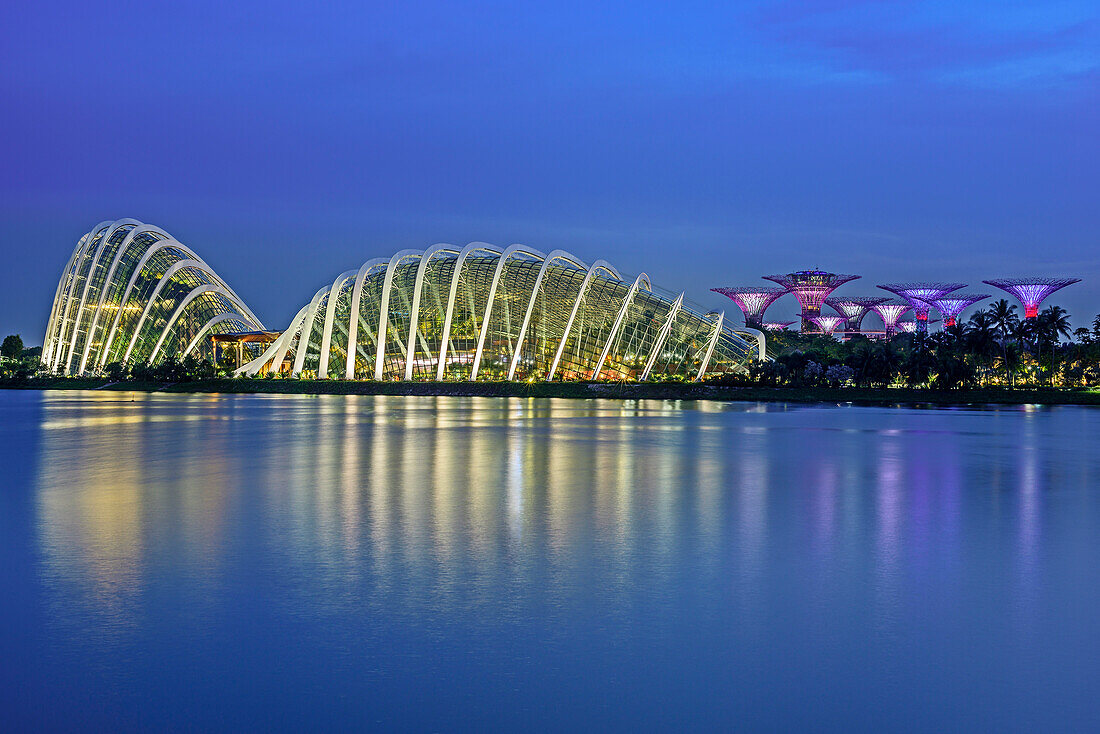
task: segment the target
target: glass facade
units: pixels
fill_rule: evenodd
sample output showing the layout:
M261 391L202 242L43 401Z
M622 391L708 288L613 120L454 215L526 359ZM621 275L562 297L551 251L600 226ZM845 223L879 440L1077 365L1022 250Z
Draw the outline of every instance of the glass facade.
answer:
M263 326L230 287L194 252L157 227L128 219L102 223L81 238L59 282L43 345L42 362L53 372L72 375L94 373L112 362L155 363L171 356L181 358L190 354L213 359L211 335L263 330Z
M285 332L262 355L240 369L244 375L279 373L308 378L399 380L594 380L698 379L703 376L745 371L749 363L763 356L760 332L733 327L719 314L705 314L675 298L654 292L646 275L628 282L602 260L589 267L568 253L556 251L547 255L519 245L502 250L477 242L464 248L443 245L424 251L401 251L390 258L367 261L360 270L343 273L302 308Z

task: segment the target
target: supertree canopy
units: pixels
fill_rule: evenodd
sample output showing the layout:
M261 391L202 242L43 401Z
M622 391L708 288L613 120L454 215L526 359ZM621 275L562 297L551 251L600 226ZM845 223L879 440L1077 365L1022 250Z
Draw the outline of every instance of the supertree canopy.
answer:
M1012 279L983 280L983 283L999 288L1008 292L1018 299L1025 307L1025 318L1032 319L1037 318L1039 307L1043 301L1054 292L1074 283L1080 282L1080 278L1020 278Z
M735 302L743 313L746 325L755 328L761 328L765 311L773 302L788 292L786 288L759 286L748 286L746 287L718 288L710 289L714 292L721 293Z
M821 307L825 299L838 287L861 276L836 274L818 270L808 270L779 275L763 276L766 280L775 282L794 294L802 306L801 319L801 331L812 331L815 325L812 318L820 315Z
M943 315L947 327L955 326L959 315L967 308L975 303L990 297L988 294L963 294L953 293L929 302Z
M863 318L876 306L889 300L888 297L832 297L826 298L824 302L846 318L849 331L859 332Z
M898 322L902 316L912 308L908 303L890 300L884 302L876 305L872 308L882 319L884 324L886 337L888 338L896 332Z
M917 330L923 333L927 331L928 313L931 307L931 302L947 294L965 287L965 284L957 283L894 283L877 285L880 288L892 292L904 299L912 306L917 324Z
M813 323L818 326L821 332L825 334L832 334L845 323L846 319L841 316L818 316L812 317Z
M796 322L792 320L793 321L765 322L762 324L764 328L770 331L782 331Z

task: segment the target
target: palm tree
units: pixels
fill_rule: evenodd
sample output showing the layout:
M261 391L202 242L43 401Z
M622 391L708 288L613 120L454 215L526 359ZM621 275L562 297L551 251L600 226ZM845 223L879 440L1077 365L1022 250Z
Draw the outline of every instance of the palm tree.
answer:
M1010 305L1006 299L1000 299L992 304L989 314L990 320L999 333L1003 362L1006 371L1006 375L1012 387L1012 379L1008 367L1008 355L1007 342L1010 334L1015 332L1019 324L1015 303Z
M966 332L966 341L967 349L976 356L981 363L990 367L998 346L996 341L993 322L988 312L983 309L977 311L971 317Z
M1044 341L1050 343L1052 352L1050 377L1052 386L1057 349L1060 342L1060 337L1070 338L1071 328L1067 312L1056 304L1045 309L1039 316L1036 325L1036 340L1038 349L1041 350L1041 345ZM1041 378L1042 366L1037 355Z

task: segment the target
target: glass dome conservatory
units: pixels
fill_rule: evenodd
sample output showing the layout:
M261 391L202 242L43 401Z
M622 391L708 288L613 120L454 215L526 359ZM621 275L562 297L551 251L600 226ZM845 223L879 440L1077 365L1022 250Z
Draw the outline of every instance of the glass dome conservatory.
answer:
M129 218L97 225L78 242L58 284L43 343L42 361L49 370L70 376L94 372L113 362L154 363L173 355L180 358L192 354L209 359L213 355L209 335L263 330L262 324L227 283L218 276L197 254L161 229Z
M342 273L300 309L286 330L260 357L244 365L238 373L249 375L276 373L319 378L393 380L562 380L590 379L641 380L662 377L697 379L709 375L744 371L748 363L764 355L764 338L757 330L733 327L720 313L703 313L684 304L684 297L655 293L646 274L625 281L612 265L599 259L590 266L561 249L545 254L518 244L502 250L484 243L473 243L463 248L442 244L424 251L406 249L386 258L368 260L358 269Z

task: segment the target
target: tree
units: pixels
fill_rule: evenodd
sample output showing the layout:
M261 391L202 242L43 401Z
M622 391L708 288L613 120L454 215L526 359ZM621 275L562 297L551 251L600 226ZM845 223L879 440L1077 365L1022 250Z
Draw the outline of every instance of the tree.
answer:
M1053 386L1053 376L1058 345L1061 337L1070 338L1071 328L1067 312L1057 305L1052 305L1043 311L1036 320L1035 331L1037 350L1041 352L1042 343L1048 343L1051 348L1051 362L1050 379ZM1041 379L1042 365L1037 355Z
M5 337L0 348L0 355L11 360L19 360L24 349L24 345L20 335L14 334Z
M1000 299L992 304L989 314L992 325L997 329L1002 350L1002 357L1007 379L1012 387L1012 379L1009 367L1008 340L1010 335L1015 333L1019 325L1019 321L1016 311L1016 306L1005 299Z

